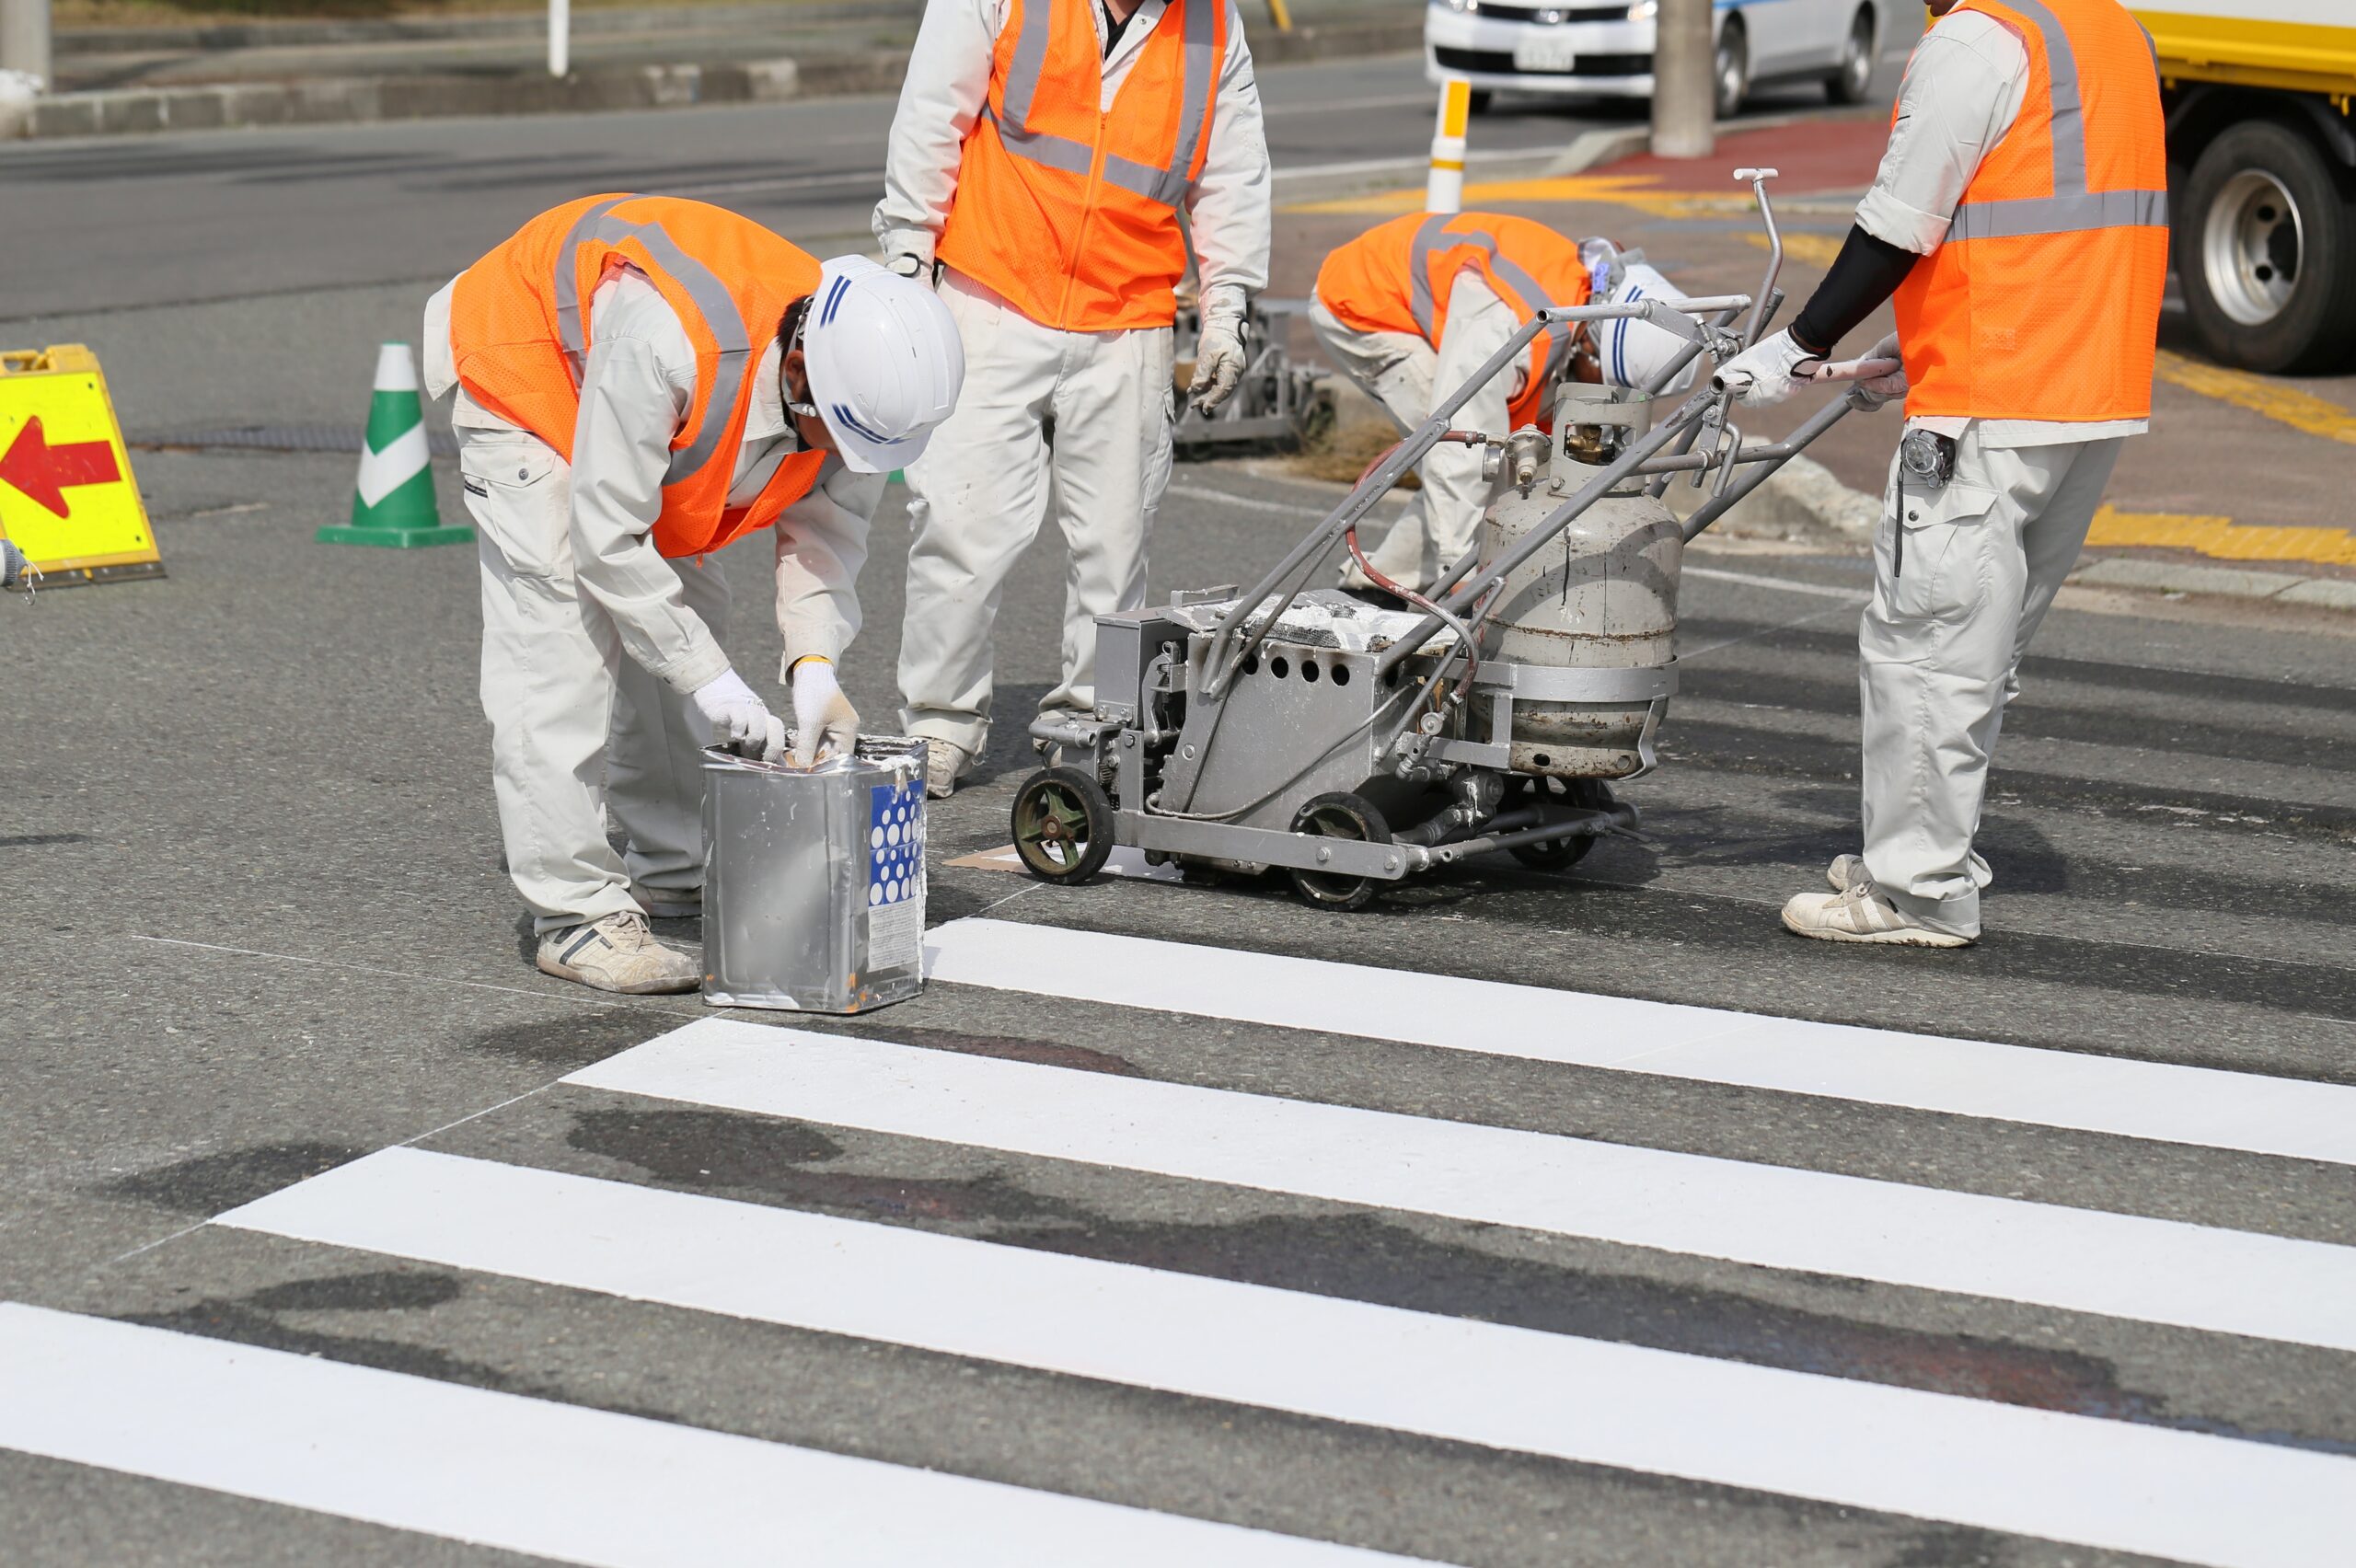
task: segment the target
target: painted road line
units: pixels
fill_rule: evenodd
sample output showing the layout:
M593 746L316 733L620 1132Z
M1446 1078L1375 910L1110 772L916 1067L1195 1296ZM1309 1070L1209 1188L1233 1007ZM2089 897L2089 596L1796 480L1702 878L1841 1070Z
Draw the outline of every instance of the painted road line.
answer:
M906 1563L1028 1568L1033 1565L1247 1563L1298 1568L1405 1562L1405 1559L336 1362L14 1304L0 1305L0 1447L563 1561L623 1568L699 1568L716 1562L792 1562L799 1568Z
M1863 583L1850 588L1773 576L1699 567L1688 564L1681 567L1681 576L1771 589L1807 595L1834 598L1862 604L1870 596L1870 583Z
M2236 560L2356 565L2356 534L2338 527L2294 525L2244 525L2222 516L2124 512L2107 504L2099 509L2090 526L2086 544L2097 548L2136 547L2188 549L2213 559Z
M604 1090L1034 1156L1596 1239L1673 1252L2356 1351L2356 1248L1563 1136L1035 1065L708 1018L571 1075L563 1081Z
M2286 385L2259 376L2197 361L2168 351L2159 352L2154 373L2160 381L2242 408L2306 433L2356 445L2356 412Z
M926 939L931 979L1324 1032L2265 1154L2356 1165L2356 1087L1842 1025L1060 928L1046 942L1034 925L966 918L935 928Z
M927 1350L1432 1436L2126 1551L2231 1564L2333 1563L2356 1533L2356 1461L2332 1456L1530 1330L399 1147L365 1158L233 1211L217 1222L301 1239Z

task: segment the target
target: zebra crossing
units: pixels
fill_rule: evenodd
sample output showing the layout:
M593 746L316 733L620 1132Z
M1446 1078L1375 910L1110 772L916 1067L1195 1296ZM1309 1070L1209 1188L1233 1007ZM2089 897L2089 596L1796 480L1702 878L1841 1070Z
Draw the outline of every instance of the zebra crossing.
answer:
M1627 1259L1853 1299L1859 1318L1927 1312L1957 1349L2027 1330L2106 1345L2159 1343L2356 1384L2356 1249L2311 1237L1773 1163L1147 1072L1087 1050L1051 1058L929 1030L914 1003L842 1032L707 1016L603 1058L457 1135L376 1151L222 1213L175 1248L261 1246L294 1266L417 1269L560 1318L554 1302L617 1316L618 1334L676 1334L676 1370L723 1380L753 1365L700 1366L692 1325L745 1325L832 1353L911 1357L918 1377L1003 1376L960 1408L1004 1402L1009 1431L1025 1431L1024 1389L1116 1402L1132 1427L1218 1411L1218 1427L1288 1420L1279 1441L1405 1445L1403 1467L1545 1462L1719 1497L1773 1499L2070 1548L2252 1568L2344 1562L2356 1534L2356 1446L2315 1433L2248 1429L2154 1399L2085 1409L2035 1385L1959 1392L1934 1367L1817 1365L1786 1348L1727 1347L1577 1319L1538 1325L1478 1297L1371 1300L1348 1279L1261 1269L1176 1246L1084 1245L1050 1187L1144 1182L1208 1238L1240 1205L1293 1205L1482 1247L1588 1249L1556 1280ZM1386 1535L1304 1499L1288 1511L1244 1497L1143 1501L1092 1475L1081 1423L1025 1435L1049 1460L1009 1480L979 1420L930 1465L747 1433L688 1407L644 1410L244 1341L235 1326L122 1321L13 1304L0 1308L0 1448L560 1561L598 1563L1331 1563L1495 1559ZM1033 1007L1077 1048L1103 1044L1108 1018L1157 1014L1180 1030L1240 1024L1276 1049L1312 1038L1424 1053L1450 1070L1599 1071L1680 1093L1756 1092L1789 1107L1842 1105L2034 1138L2091 1132L2183 1161L2223 1150L2297 1180L2356 1164L2356 1090L2299 1079L1879 1031L1122 936L969 917L928 933L937 986ZM918 1202L940 1183L866 1176L859 1203L745 1183L708 1191L676 1162L623 1170L584 1129L691 1117L688 1147L860 1147L886 1173L930 1159L1013 1176L1054 1223L1023 1231Z

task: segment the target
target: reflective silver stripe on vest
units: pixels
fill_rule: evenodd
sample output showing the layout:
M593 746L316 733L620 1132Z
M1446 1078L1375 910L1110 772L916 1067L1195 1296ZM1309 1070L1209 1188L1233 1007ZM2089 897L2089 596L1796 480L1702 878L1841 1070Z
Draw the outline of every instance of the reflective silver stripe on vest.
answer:
M1463 245L1483 248L1499 280L1517 294L1523 308L1532 316L1540 308L1554 303L1532 276L1501 253L1496 237L1482 229L1447 229L1458 214L1435 214L1417 227L1410 250L1411 312L1426 339L1436 344L1440 340L1435 296L1431 284L1429 261L1433 249ZM1574 329L1568 323L1550 323L1547 375L1557 373L1571 346Z
M636 198L623 197L586 212L568 235L557 258L555 285L560 337L577 387L585 371L585 350L580 323L577 250L583 244L609 245L634 238L687 292L719 349L712 386L707 389L703 415L687 444L674 451L664 482L667 487L695 474L712 459L745 394L745 371L751 349L746 329L733 295L709 269L685 252L659 224L636 224L608 215L615 205Z
M1175 208L1192 187L1191 169L1207 127L1207 96L1216 65L1212 59L1217 17L1212 8L1227 0L1169 0L1182 15L1182 113L1170 166L1161 168L1107 154L1103 177L1109 183L1159 203ZM1094 167L1095 148L1070 138L1030 129L1027 122L1043 73L1052 32L1052 8L1057 0L1024 0L1023 20L1001 94L1002 110L985 103L983 112L997 126L1002 142L1012 155L1065 172L1087 175Z
M2088 192L2083 100L2074 53L2062 22L2041 0L2001 0L2002 4L2029 18L2039 29L2047 56L2050 102L2051 196L1966 202L1958 207L1946 237L1958 240L2070 233L2113 227L2167 225L2165 190Z

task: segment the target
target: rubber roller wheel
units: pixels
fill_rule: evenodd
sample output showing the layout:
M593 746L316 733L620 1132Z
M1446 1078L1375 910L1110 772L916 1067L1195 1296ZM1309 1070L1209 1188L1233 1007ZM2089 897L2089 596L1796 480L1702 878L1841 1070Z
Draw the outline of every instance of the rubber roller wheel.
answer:
M1392 834L1382 813L1365 798L1348 791L1321 795L1305 803L1297 813L1293 824L1294 833L1380 844L1392 843ZM1288 871L1296 894L1313 907L1345 912L1359 910L1370 903L1383 883L1378 879L1294 868Z
M1527 788L1526 795L1556 803L1588 810L1608 810L1614 802L1611 790L1600 779L1533 779ZM1597 842L1594 835L1584 835L1564 839L1512 846L1508 852L1522 864L1532 869L1551 871L1566 870L1582 860Z
M1073 767L1052 767L1033 775L1020 787L1011 809L1011 823L1015 849L1028 872L1042 881L1068 884L1085 882L1102 870L1114 846L1114 810L1106 792L1092 776Z

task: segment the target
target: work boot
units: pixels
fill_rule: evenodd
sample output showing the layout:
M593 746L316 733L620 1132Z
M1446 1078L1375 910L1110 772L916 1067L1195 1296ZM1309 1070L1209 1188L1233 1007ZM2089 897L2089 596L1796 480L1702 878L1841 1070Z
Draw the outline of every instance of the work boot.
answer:
M1859 878L1838 894L1797 894L1784 906L1781 916L1787 929L1803 937L1839 941L1949 948L1969 945L1973 939L1941 931L1918 924L1879 895L1871 882L1863 879L1860 867Z
M1835 858L1827 870L1827 882L1834 892L1844 892L1851 884L1866 881L1865 862L1861 855L1844 854ZM1972 879L1977 887L1985 890L1993 878L1987 861L1975 850L1969 855L1968 862Z
M632 889L634 898L650 918L675 919L699 918L703 911L702 891L700 887L681 889L657 889L640 886Z
M540 939L536 963L542 972L606 991L637 995L681 993L697 989L703 975L699 960L656 941L650 933L645 916L633 909L550 932Z
M926 786L928 797L934 799L946 799L951 797L970 768L973 754L953 743L929 737L927 744Z

